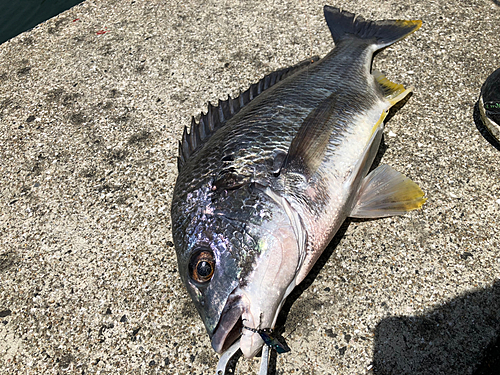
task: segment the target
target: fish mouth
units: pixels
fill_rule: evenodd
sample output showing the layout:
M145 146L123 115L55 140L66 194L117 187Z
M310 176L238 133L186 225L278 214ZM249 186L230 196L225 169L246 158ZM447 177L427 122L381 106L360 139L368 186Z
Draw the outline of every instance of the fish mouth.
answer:
M211 343L214 350L218 353L222 353L228 349L241 335L243 324L242 316L246 307L240 294L234 294L234 291L228 299L222 312L221 316L212 336Z
M267 328L271 329L274 325L284 300L280 303L277 310L271 309L274 313L268 314L263 314L260 306L252 307L250 296L243 290L236 288L228 299L222 312L218 323L212 334L211 343L213 348L217 353L221 354L230 348L232 344L239 340L240 344L240 349L245 357L251 358L258 354L264 344L264 342L259 332ZM255 319L256 315L260 319Z

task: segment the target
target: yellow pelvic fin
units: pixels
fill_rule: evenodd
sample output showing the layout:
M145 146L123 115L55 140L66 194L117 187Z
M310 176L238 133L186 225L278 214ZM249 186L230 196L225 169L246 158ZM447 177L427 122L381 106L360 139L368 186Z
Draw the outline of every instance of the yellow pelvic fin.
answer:
M392 107L394 105L405 97L411 92L413 88L406 89L402 84L398 84L391 81L384 75L378 71L373 71L373 75L381 90L383 94L385 99L389 101Z

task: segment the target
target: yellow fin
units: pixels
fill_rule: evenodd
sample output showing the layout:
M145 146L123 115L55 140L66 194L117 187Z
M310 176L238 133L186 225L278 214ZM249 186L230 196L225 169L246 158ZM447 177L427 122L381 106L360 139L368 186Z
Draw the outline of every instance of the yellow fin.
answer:
M401 100L405 97L411 92L413 88L406 89L402 84L398 84L391 81L384 75L378 71L373 71L372 73L382 92L384 96L384 98L390 102L392 106Z
M371 172L364 180L361 185L358 196L350 216L360 218L375 218L399 215L412 210L421 208L427 199L424 193L417 184L407 177L387 165L381 165Z
M379 119L375 125L373 126L371 134L373 136L374 133L380 128L383 123L389 112L388 110L384 110L381 115Z

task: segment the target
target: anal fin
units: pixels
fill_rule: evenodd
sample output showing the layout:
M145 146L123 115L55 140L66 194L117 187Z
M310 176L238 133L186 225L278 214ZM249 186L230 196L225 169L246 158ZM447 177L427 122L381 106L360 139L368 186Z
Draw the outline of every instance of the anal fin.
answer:
M406 176L387 165L381 165L365 177L358 192L358 196L350 216L356 218L376 218L400 215L408 211L421 208L426 201L425 195L418 185Z
M389 101L392 107L394 105L405 97L411 92L413 88L406 89L402 84L398 84L391 81L384 75L380 72L375 70L372 73L383 94L385 99Z

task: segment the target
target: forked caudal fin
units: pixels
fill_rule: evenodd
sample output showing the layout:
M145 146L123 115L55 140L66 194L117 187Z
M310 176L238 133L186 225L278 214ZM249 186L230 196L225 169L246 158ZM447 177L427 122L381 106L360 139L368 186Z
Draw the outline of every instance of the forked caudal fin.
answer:
M336 45L343 39L355 36L362 39L372 39L374 44L380 49L388 46L400 40L420 28L422 21L418 20L391 20L369 21L352 13L329 6L324 6L324 12L325 18L333 38Z

